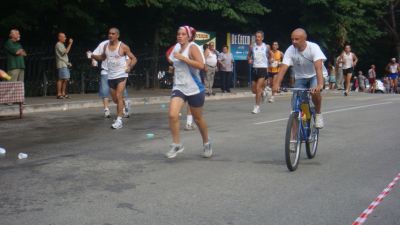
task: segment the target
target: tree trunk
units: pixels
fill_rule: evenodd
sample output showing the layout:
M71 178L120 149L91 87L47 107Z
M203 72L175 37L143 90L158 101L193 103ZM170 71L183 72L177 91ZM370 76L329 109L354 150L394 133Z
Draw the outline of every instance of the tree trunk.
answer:
M396 42L396 46L397 60L399 60L400 58L400 42L398 39Z

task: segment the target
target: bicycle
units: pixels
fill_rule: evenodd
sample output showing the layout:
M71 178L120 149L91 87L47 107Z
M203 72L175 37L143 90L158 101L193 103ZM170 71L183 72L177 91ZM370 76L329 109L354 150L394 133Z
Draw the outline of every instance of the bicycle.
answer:
M285 157L287 168L291 171L295 171L297 168L299 163L301 147L302 143L305 143L307 156L310 160L315 157L317 151L319 136L319 129L315 128L315 108L312 102L311 98L310 89L296 88L292 88L293 93L292 102L292 110L288 120L286 131L285 144Z

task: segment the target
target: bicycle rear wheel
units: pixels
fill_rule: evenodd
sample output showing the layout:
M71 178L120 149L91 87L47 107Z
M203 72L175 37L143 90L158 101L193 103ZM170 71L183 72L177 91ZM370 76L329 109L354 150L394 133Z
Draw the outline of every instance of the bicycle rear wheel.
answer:
M306 141L306 154L309 159L311 159L315 157L317 151L319 136L319 128L318 130L315 126L315 113L313 113L310 119L309 125L310 129L309 136Z
M299 162L301 146L301 139L299 119L299 113L297 112L292 112L289 117L289 118L286 131L285 144L285 158L287 166L287 168L291 171L295 171L297 168Z

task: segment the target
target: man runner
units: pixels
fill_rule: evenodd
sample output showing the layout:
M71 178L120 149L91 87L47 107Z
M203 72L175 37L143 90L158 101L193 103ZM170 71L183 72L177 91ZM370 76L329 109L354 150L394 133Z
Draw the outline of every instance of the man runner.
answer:
M273 103L274 102L274 98L275 92L272 92L271 94L271 90L273 83L274 77L278 74L281 63L283 59L283 54L279 49L279 45L277 41L276 41L272 43L272 56L269 69L268 68L269 73L268 80L269 86L266 86L264 93L267 92L268 96L268 101L269 103Z
M264 38L264 31L257 31L255 35L256 37L256 43L251 46L248 55L248 63L252 65L253 69L252 84L252 91L255 95L255 105L252 112L254 114L258 114L260 111L260 105L261 101L264 96L263 93L265 86L265 78L268 77L268 70L269 58L271 57L270 46L263 42Z
M343 75L345 78L345 83L346 89L344 93L344 96L348 96L348 95L350 91L350 84L352 77L354 69L358 61L358 59L356 55L352 52L351 51L351 46L348 44L346 44L344 50L340 56L339 61L339 62L343 64Z
M126 86L127 76L128 78L128 72L133 68L137 61L136 57L133 54L130 50L129 46L119 41L120 31L116 28L111 28L108 33L109 43L104 46L104 50L102 55L91 55L91 58L101 61L107 60L108 74L108 83L110 87L111 95L113 100L117 105L117 118L113 124L112 124L111 128L115 129L119 129L123 127L122 121L124 104L123 97L123 92ZM126 60L126 56L128 56L130 60L129 65Z
M280 85L289 66L292 66L295 73L295 88L310 88L311 90L312 100L316 109L316 123L315 127L319 129L323 128L324 124L321 112L321 106L322 98L320 92L323 88L323 62L327 59L318 45L312 42L307 41L307 35L305 29L299 28L293 31L291 35L292 45L286 50L280 70L275 80L274 79L273 91L277 91L280 89Z

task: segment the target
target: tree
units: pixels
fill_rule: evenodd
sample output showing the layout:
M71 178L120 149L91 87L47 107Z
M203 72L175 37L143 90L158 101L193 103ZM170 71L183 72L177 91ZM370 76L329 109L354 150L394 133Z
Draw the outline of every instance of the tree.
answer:
M258 0L240 0L236 1L222 0L126 0L126 6L134 8L142 8L148 11L150 14L158 19L153 25L154 30L153 43L152 58L155 60L151 64L153 68L149 69L151 74L157 74L158 60L160 52L160 46L165 46L171 43L167 41L171 35L175 33L176 28L176 23L179 19L177 14L187 18L187 13L194 12L198 12L206 14L213 13L220 15L221 18L238 22L242 24L247 24L249 15L263 15L268 12L268 9L261 4ZM158 85L155 77L153 80L155 86Z
M400 60L400 34L397 23L397 15L399 7L400 1L400 0L387 0L386 3L387 3L385 15L381 17L381 20L385 26L386 29L388 33L391 38L396 49L397 54L397 58L399 58Z

